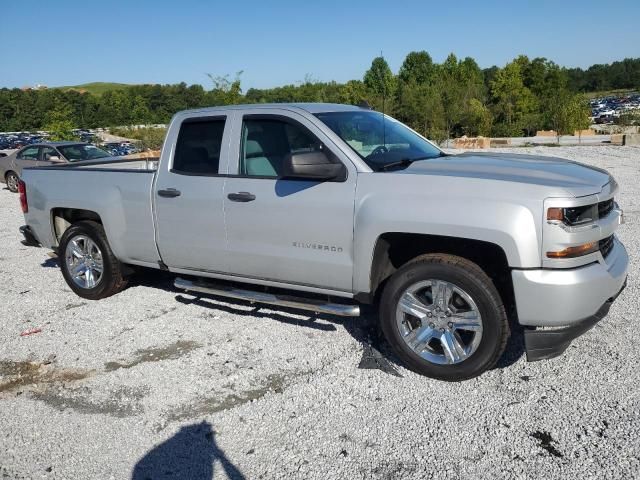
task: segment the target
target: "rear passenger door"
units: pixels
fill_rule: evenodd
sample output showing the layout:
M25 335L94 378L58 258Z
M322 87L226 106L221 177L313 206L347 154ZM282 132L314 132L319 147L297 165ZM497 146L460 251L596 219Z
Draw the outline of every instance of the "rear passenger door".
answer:
M20 175L23 168L35 167L38 166L38 162L40 146L29 146L20 151L16 157L16 162L19 175Z
M157 234L157 243L161 257L170 269L215 272L226 272L225 235L223 208L223 187L225 179L221 174L227 163L230 125L228 114L218 114L205 116L190 116L183 118L177 136L167 139L162 155L171 155L169 159L162 158L153 191Z

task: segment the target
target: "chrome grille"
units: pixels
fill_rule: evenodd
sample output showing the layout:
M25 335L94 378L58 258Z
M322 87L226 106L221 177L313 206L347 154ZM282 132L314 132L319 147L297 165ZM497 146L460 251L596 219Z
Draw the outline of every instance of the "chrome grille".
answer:
M603 257L606 258L613 248L614 244L614 236L612 235L608 237L599 241L599 249Z
M599 218L603 218L605 217L613 210L614 206L614 200L612 197L611 199L604 201L598 203L598 210Z

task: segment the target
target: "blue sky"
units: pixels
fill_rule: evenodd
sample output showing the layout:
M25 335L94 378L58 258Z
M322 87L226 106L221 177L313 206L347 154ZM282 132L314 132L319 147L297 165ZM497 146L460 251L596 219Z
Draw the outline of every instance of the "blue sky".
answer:
M361 77L373 58L382 52L393 70L397 71L407 53L413 50L426 50L440 63L451 51L460 57L471 56L484 68L495 64L501 66L522 52L530 57L544 56L562 65L586 67L594 63L607 63L627 57L640 57L640 0L607 2L586 0L438 1L319 0L205 1L186 0L76 1L67 0L17 1L5 0L0 5L0 87L17 87L39 83L54 86L100 81L131 83L199 83L209 86L206 74L223 75L243 70L242 88L259 88L299 82L308 75L315 79L344 81Z

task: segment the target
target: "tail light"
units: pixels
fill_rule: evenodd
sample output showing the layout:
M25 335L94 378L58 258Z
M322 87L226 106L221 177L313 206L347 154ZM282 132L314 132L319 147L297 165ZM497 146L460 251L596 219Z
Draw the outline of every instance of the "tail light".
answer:
M23 180L19 180L18 185L18 189L20 202L23 213L28 213L28 205L26 189L26 185Z

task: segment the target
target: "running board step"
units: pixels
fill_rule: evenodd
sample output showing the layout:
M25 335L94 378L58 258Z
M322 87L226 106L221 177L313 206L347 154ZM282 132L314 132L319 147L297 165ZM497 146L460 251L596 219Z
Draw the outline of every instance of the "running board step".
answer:
M269 293L246 290L224 285L197 281L196 282L181 278L177 278L174 283L175 287L183 290L238 299L258 303L281 306L285 307L335 315L356 317L360 315L360 306L353 304L342 304L325 302L321 300L317 300L286 295L277 295Z

